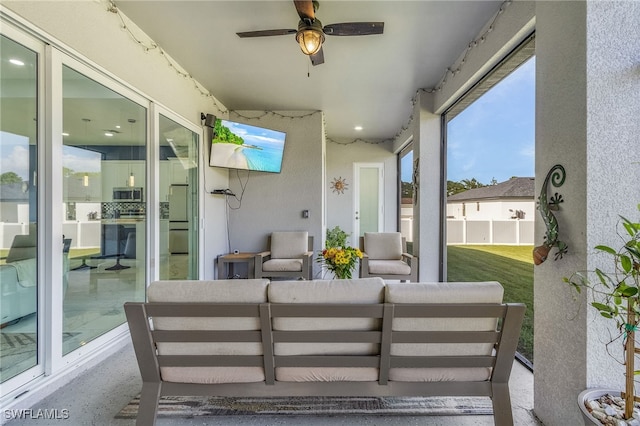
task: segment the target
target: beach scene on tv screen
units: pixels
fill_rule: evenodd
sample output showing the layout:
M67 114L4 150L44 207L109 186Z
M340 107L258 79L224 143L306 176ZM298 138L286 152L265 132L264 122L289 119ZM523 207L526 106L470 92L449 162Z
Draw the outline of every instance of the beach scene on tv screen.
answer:
M212 166L280 173L286 134L282 132L225 120L217 119L215 125L211 149L210 165Z

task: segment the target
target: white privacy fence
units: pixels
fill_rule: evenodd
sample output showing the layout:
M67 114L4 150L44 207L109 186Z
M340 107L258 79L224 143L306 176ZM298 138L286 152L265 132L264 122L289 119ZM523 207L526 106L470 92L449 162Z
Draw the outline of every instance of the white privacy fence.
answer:
M514 219L508 220L469 220L447 219L446 231L447 237L447 244L452 245L477 244L526 245L534 245L534 221ZM412 234L413 219L404 217L401 220L401 231L408 241L413 241Z
M63 224L63 234L65 238L69 238L73 241L71 247L76 248L87 248L100 247L101 243L100 239L101 237L101 221L65 221ZM29 234L29 223L0 223L0 248L7 249L11 247L15 235L24 235Z
M493 244L516 245L534 245L534 220L461 220L449 219L447 222L447 244Z

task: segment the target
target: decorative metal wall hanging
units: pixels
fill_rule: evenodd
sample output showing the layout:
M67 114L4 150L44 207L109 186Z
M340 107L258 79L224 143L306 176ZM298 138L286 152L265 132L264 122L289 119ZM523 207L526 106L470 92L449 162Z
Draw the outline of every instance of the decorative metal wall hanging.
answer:
M413 203L415 205L417 205L419 188L419 158L416 158L414 161L412 177L412 187L413 195L412 193Z
M340 177L338 178L334 178L332 182L331 183L331 188L335 193L339 194L343 194L345 192L344 191L348 189L348 184L344 178Z
M567 244L558 239L559 230L558 227L558 222L552 211L558 211L560 203L564 202L562 195L555 193L551 198L547 198L548 185L550 181L554 187L558 187L562 186L565 180L566 174L563 166L556 164L549 171L545 179L538 199L537 208L540 212L546 227L546 231L543 244L534 248L533 253L533 258L535 265L539 265L546 260L551 249L555 246L557 250L554 256L554 260L561 259L568 250Z

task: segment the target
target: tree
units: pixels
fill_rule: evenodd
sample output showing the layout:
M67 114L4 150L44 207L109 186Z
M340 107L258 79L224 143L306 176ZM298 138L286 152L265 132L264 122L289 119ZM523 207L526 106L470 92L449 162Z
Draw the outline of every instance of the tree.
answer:
M23 180L21 177L14 172L10 171L11 172L7 172L0 174L0 183L3 184L21 183Z
M487 185L481 183L474 178L469 179L465 179L459 182L453 181L447 181L447 197L470 189L479 188L487 186Z

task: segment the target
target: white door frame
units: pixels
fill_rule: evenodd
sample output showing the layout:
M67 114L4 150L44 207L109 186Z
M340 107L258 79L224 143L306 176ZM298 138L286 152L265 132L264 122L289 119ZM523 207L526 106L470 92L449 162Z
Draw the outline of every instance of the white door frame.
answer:
M378 227L377 232L382 232L384 228L384 163L355 162L353 166L354 185L353 214L352 213L353 223L352 246L359 247L360 225L360 170L363 168L374 168L378 169Z

